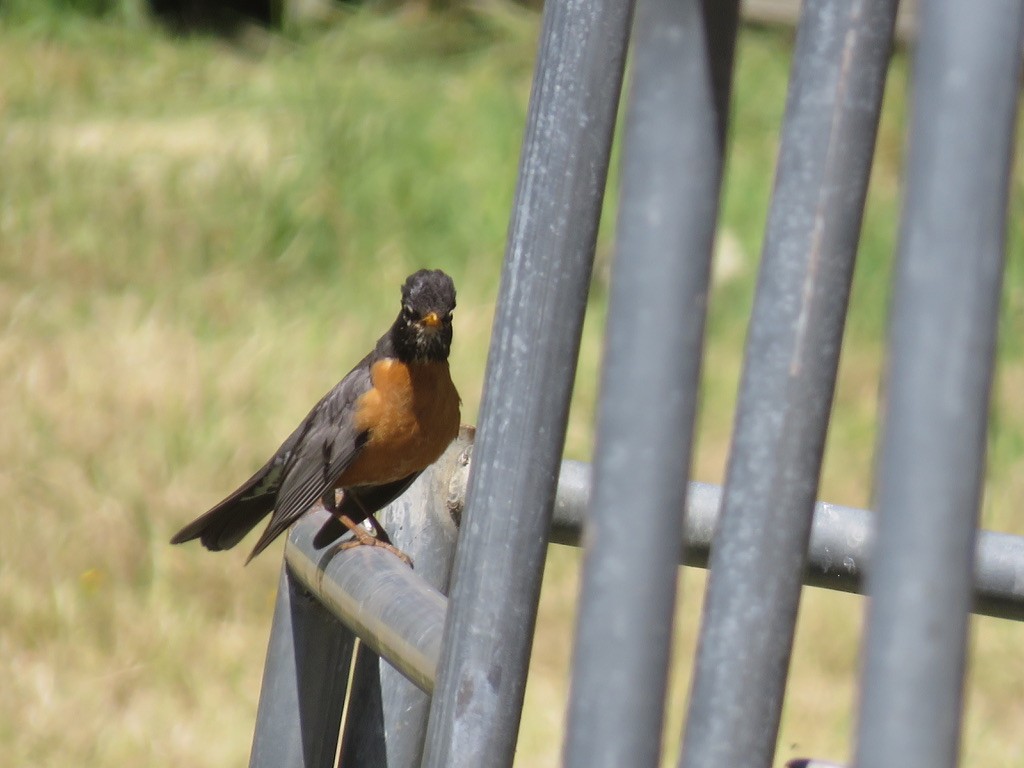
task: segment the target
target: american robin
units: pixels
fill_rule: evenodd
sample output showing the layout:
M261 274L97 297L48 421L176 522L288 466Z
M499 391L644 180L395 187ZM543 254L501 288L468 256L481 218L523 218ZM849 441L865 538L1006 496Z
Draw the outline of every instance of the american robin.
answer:
M420 270L409 276L402 287L402 306L398 317L369 354L314 406L309 414L259 471L221 502L178 532L170 541L175 545L197 538L211 551L232 548L269 513L272 518L245 563L252 559L319 500L334 515L313 540L318 547L340 536L346 527L356 533L356 543L385 545L395 551L373 514L396 498L441 454L458 433L460 421L460 399L450 376L448 359L452 338L452 313L456 304L453 280L441 270ZM374 538L358 524L368 519L378 535Z

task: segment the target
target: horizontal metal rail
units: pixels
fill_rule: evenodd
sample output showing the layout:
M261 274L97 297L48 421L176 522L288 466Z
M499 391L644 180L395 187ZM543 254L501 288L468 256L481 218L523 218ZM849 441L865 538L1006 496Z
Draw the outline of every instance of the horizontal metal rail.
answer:
M327 518L327 513L321 510L307 515L291 529L285 552L286 562L294 576L365 643L427 694L432 692L441 645L447 599L392 554L376 547L316 550L313 545L313 538Z
M373 650L428 694L433 690L448 600L390 553L378 548L360 547L342 551L313 549L313 538L327 517L325 511L311 512L292 528L284 555L293 575ZM874 532L874 514L866 510L820 502L816 505L804 581L806 585L861 594ZM990 531L979 532L974 583L973 613L1024 622L1024 537ZM578 461L563 461L559 480L550 542L579 547L591 490L591 465ZM705 568L718 517L722 491L719 486L693 481L689 490L680 563ZM448 480L449 508L461 509L469 466L456 466ZM629 535L630 519L623 514L621 535Z
M815 509L805 575L803 581L805 585L861 594L875 529L875 515L871 511L818 501ZM1024 622L1024 537L998 532L984 530L979 532L975 568L973 613ZM681 564L706 568L713 535L717 525L722 491L720 486L693 481L690 485L685 521ZM590 490L590 464L566 460L562 466L551 538L552 543L579 546ZM623 515L623 535L628 535L629 517Z

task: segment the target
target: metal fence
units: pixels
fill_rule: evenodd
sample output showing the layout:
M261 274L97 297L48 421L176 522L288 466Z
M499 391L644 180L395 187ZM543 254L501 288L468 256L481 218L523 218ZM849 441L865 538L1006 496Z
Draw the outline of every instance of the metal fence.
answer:
M710 263L717 213L738 8L738 1L639 0L634 21L630 0L548 0L544 20L475 446L467 433L385 515L384 526L417 563L413 572L387 554L367 547L328 555L313 549L316 517L296 524L287 544L250 765L269 766L344 766L507 766L512 765L547 542L586 543L563 762L570 767L658 765L678 563L710 565L705 611L680 757L681 768L771 765L802 583L872 594L868 612L855 765L936 768L957 765L968 612L1024 620L1024 538L977 530L1017 99L1024 0L931 0L920 7L903 211L890 322L884 423L878 458L877 514L815 502L848 298L896 14L896 0L805 0L798 30L776 178L747 346L732 447L724 488L688 482ZM633 51L623 150L622 186L594 467L560 460L628 40Z

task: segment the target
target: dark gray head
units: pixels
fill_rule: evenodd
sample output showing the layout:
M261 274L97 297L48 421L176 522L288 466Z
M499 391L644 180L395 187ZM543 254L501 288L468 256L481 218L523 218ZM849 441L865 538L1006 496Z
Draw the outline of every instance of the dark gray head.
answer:
M456 305L456 296L454 284L451 278L441 270L424 270L416 272L409 276L402 287L402 309L392 329L391 335L397 356L405 362L431 360L438 361L447 359L452 339L452 313Z

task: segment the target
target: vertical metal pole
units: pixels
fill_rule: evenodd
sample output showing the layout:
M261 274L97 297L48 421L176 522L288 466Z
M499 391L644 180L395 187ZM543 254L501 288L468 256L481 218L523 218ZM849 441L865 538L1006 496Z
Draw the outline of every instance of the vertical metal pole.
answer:
M906 189L889 335L886 409L877 490L880 527L868 579L869 603L856 763L863 768L898 765L907 768L949 768L958 762L965 654L977 520L985 458L986 429L1004 251L1008 191L1018 93L1024 10L1022 0L932 0L920 6L920 32L915 60L912 121L909 139Z
M717 100L710 71L714 40L709 40L701 0L640 0L634 30L633 78L626 124L616 255L612 275L591 509L584 537L587 546L576 638L564 764L580 768L657 766L659 759L678 562L698 384L711 255L718 206L722 159L717 104L727 111L728 98ZM735 27L721 31L727 39L735 36ZM731 38L724 46L731 56Z
M352 670L352 684L346 716L338 765L343 767L370 768L395 768L390 759L385 726L385 710L382 700L381 670L387 665L381 663L380 657L361 642L356 649L356 660Z
M709 582L680 764L686 768L710 768L726 765L769 766L773 759L847 305L896 15L896 0L805 0L798 32L776 179L751 325L721 516L711 551Z
M287 566L283 566L280 579L263 680L250 761L250 768L333 768L336 756L338 734L348 680L348 674L355 637L290 575Z
M428 728L424 765L433 768L511 765L518 729L555 490L558 475L620 88L632 8L632 0L553 0L546 4L513 213L489 357L478 434L456 560L444 643Z
M734 57L740 13L740 0L702 0L703 18L707 39L708 65L711 82L711 90L718 140L718 153L724 155L725 151L731 96L731 87Z
M389 768L415 768L420 765L431 698L364 644L357 651L352 692L342 740L342 766L385 766ZM440 592L447 593L458 530L453 517L454 510L449 507L451 479L470 459L473 429L465 426L460 436L447 450L400 498L379 513L378 518L396 546L411 557L414 563L414 573Z

